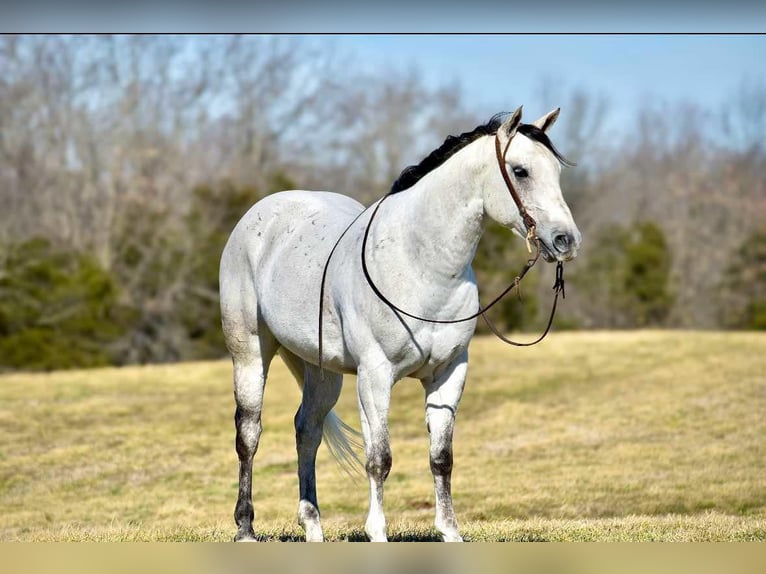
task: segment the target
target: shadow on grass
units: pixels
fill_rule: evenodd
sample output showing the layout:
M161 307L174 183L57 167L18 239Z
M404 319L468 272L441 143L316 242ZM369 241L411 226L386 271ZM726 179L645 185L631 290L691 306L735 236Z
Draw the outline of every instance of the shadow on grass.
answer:
M552 539L536 532L519 532L512 536L500 536L492 540L494 541L501 542L549 542L553 541Z
M441 536L435 532L418 532L414 533L400 532L389 534L389 542L442 542ZM553 539L537 532L519 532L509 536L500 536L490 540L498 542L549 542ZM288 533L278 534L262 534L255 535L259 542L305 542L305 537L301 534L292 534ZM368 536L361 530L356 530L326 537L328 542L368 542ZM482 537L477 538L465 536L464 542L483 541Z
M435 531L424 531L422 532L394 532L389 534L389 542L441 542L441 536ZM306 540L304 534L290 533L256 533L256 539L260 542L302 542ZM350 530L352 531L334 533L326 537L328 542L368 542L368 538L366 534L363 530Z
M490 540L500 542L549 542L554 539L540 532L530 531L519 531L510 535L490 536L486 538L480 534L476 536L464 535L464 542ZM402 531L389 533L389 542L442 542L441 535L434 530L424 530L422 531ZM368 537L362 529L330 533L326 534L326 541L331 542L368 542ZM289 532L281 533L259 533L255 535L259 542L305 542L303 533Z

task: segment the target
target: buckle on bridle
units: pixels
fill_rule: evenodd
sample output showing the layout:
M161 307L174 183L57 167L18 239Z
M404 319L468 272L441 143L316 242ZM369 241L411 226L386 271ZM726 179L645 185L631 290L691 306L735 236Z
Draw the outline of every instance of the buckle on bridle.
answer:
M527 249L530 254L532 253L532 248L530 242L537 240L536 232L536 228L533 224L528 230L525 240Z

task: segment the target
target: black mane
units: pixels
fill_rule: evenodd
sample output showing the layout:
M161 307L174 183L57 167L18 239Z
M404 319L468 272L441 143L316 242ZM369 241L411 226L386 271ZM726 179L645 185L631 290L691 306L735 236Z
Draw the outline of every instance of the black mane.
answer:
M474 130L455 136L448 136L442 145L433 151L418 164L406 167L392 185L389 193L393 194L410 188L427 174L441 165L457 152L479 138L488 135L495 135L505 119L508 113L502 112L493 116L487 123L477 126ZM553 145L546 133L539 128L531 124L521 124L518 128L518 132L544 145L562 164L570 166L574 164L561 155Z

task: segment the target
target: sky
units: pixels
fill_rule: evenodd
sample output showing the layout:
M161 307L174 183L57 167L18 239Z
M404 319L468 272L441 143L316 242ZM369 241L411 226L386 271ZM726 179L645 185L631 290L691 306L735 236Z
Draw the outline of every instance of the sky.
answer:
M559 92L562 98L576 88L608 98L610 113L610 124L615 127L630 122L643 104L650 101L672 113L673 105L680 102L693 104L712 111L728 106L743 82L766 85L766 35L541 35L345 35L321 37L321 41L334 43L360 66L371 72L383 72L390 67L405 69L415 65L428 85L434 86L456 81L461 85L465 102L469 108L485 115L523 105L526 112L535 117L547 112L540 98L541 84L547 83L554 99Z
M2 32L197 32L303 33L378 32L568 32L763 32L766 19L766 3L756 0L640 0L538 0L523 3L504 0L472 0L468 2L414 2L410 0L387 0L383 2L365 2L357 0L261 0L246 2L227 0L211 3L200 0L168 0L164 2L150 2L139 0L95 3L82 0L28 0L3 6Z
M753 0L643 0L639 3L617 0L537 0L520 4L499 0L427 3L397 0L369 3L356 0L262 0L247 3L223 1L215 5L194 0L159 3L105 3L100 7L79 1L32 0L3 8L4 32L198 32L299 33L337 45L370 71L383 74L390 66L405 68L415 65L431 86L457 81L461 85L466 105L480 116L510 110L522 104L529 115L545 113L539 95L542 82L563 94L579 89L608 98L610 126L620 128L635 117L635 111L648 101L670 109L679 100L713 110L726 108L741 82L766 85L766 3Z

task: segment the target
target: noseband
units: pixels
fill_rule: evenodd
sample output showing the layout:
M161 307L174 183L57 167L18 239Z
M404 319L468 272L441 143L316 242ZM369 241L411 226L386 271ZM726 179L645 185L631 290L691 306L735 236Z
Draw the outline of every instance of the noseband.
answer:
M535 265L541 254L540 240L536 233L536 222L524 206L507 171L505 159L513 137L509 138L505 148L501 151L499 134L495 134L495 150L500 171L509 193L517 207L527 230L526 243L528 251L532 253L531 243L534 245L534 255L529 258L519 273L508 286L487 305L471 315L457 319L447 320L433 319L419 316L402 309L389 300L379 289L369 274L366 258L366 248L371 225L381 205L393 192L387 193L378 203L372 213L366 226L362 242L361 257L362 269L367 282L377 297L394 311L416 320L437 324L454 324L469 321L481 315L493 333L505 343L516 346L532 346L542 341L550 331L555 314L559 293L565 298L563 263L557 261L556 276L553 288L555 294L548 322L544 331L538 338L530 342L517 342L509 339L502 334L489 319L485 313L503 299L515 287L520 299L520 282L530 269ZM366 210L357 215L337 240L330 253L324 267L320 290L318 341L318 367L323 374L323 315L325 282L330 259L341 240L346 233Z

